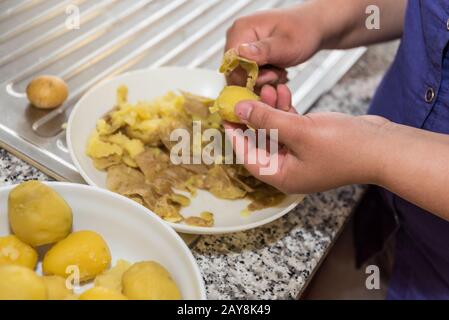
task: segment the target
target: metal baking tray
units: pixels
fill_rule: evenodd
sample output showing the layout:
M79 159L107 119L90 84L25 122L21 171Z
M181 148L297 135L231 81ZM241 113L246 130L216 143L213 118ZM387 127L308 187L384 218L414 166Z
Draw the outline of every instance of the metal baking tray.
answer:
M204 68L217 69L222 56L226 30L236 17L264 9L290 5L299 1L277 0L70 0L0 0L0 145L57 180L84 182L72 163L67 150L63 125L75 103L86 90L103 80L131 70L169 65L180 65ZM294 93L294 104L300 112L306 112L317 98L333 86L364 52L364 48L347 51L331 51L321 52L305 64L290 69L290 86ZM50 111L38 110L29 106L24 92L28 82L34 77L43 74L53 74L61 77L69 84L70 96L66 103L60 108ZM74 28L79 18L79 28Z

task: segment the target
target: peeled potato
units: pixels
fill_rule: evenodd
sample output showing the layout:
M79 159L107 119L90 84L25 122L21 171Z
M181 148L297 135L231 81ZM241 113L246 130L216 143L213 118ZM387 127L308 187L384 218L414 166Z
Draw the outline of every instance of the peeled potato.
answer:
M73 290L68 288L66 284L66 279L62 277L58 276L46 276L42 277L44 281L47 293L47 298L50 300L59 300L70 299L73 295Z
M111 289L100 287L94 287L90 289L89 289L81 294L79 298L81 300L129 300L124 295L119 292L116 291Z
M0 265L0 300L43 300L47 299L46 288L43 279L34 273L33 271L26 267L10 264L12 265Z
M67 238L60 241L49 250L44 257L43 262L43 272L47 275L58 275L62 277L70 276L68 267L76 266L79 270L79 280L82 282L92 279L99 274L108 268L111 262L111 256L110 251L105 241L98 233L91 231L79 231L71 233Z
M16 236L12 235L0 237L0 265L7 264L14 264L19 265L33 269L35 268L38 258L37 252L33 248L27 244L19 240Z
M67 99L68 95L68 87L66 83L62 79L55 76L44 75L34 78L28 85L26 91L28 99L32 105L38 108L43 109L51 109L55 108L59 106Z
M181 299L181 294L176 284L167 270L157 262L149 261L147 262L140 262L133 265L123 274L122 281L123 294L130 299L137 300L177 300Z
M131 263L127 261L123 260L118 260L115 266L99 275L95 279L95 286L101 287L113 290L120 292L122 291L122 275L128 270L131 265Z
M238 116L236 115L234 110L237 103L244 100L258 100L260 99L257 95L247 88L238 86L227 86L223 88L223 89L214 104L211 108L211 112L218 112L222 119L230 122L237 123L241 122Z
M62 197L53 189L38 181L27 181L17 186L9 193L8 204L8 212L9 220L12 230L19 239L34 247L55 242L65 238L70 232L72 225L72 213L71 209Z

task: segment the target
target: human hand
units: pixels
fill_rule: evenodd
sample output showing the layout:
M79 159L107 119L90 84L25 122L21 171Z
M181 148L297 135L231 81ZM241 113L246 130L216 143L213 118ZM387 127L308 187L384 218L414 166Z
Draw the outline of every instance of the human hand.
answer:
M261 168L268 166L257 159L256 163L249 163L249 154L256 152L258 147L249 143L247 137L237 135L233 135L233 144L237 157L243 160L245 166L249 172L259 179L287 193L308 193L322 191L349 184L358 183L377 183L382 169L382 155L375 152L382 149L383 139L383 133L387 131L391 122L381 117L373 116L351 116L339 113L315 113L304 115L297 114L291 105L290 92L285 85L279 85L277 89L267 86L263 87L261 93L261 101L244 101L236 105L236 113L243 122L256 129L278 129L279 148L277 154L269 154L270 161L275 161L275 169L272 175L262 175ZM235 130L238 126L226 122L225 128ZM235 149L239 144L245 148Z
M240 56L257 62L260 68L259 77L256 84L259 88L264 84L286 83L287 79L287 73L285 68L296 65L309 59L319 48L322 37L320 23L314 8L306 3L295 7L260 12L237 19L228 31L227 36L225 50L236 48ZM246 75L243 71L238 69L229 76L228 80L231 84L244 85L246 80Z

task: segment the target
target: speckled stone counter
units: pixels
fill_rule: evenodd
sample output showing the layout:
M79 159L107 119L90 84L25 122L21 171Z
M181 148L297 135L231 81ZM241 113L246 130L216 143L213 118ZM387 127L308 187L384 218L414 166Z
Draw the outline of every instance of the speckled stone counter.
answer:
M341 229L363 192L363 186L348 186L327 192L307 196L302 203L284 217L263 227L245 232L219 236L202 236L192 250L202 272L205 282L209 299L294 299L302 291ZM314 107L313 112L322 111L336 111L354 114L361 114L365 112L374 91L394 54L395 45L390 44L371 48L365 55L339 83L333 90L321 98ZM50 180L47 176L0 148L0 184L11 184L31 179Z

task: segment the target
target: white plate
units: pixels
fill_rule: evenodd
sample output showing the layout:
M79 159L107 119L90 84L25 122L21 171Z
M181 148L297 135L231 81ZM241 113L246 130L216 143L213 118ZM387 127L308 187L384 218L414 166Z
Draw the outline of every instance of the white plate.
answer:
M225 84L225 78L217 72L203 69L192 69L180 67L163 67L163 68L140 70L121 75L100 84L92 89L82 97L74 108L69 119L67 129L67 143L73 161L84 179L91 185L106 188L106 173L98 170L94 167L92 161L85 153L86 145L89 137L95 128L96 121L106 113L111 110L115 103L117 87L123 84L128 85L129 101L133 103L139 100L150 100L165 94L169 91L180 89L196 94L214 98L218 95ZM168 223L179 232L195 234L214 234L235 232L251 229L268 223L291 211L304 197L300 195L290 195L278 206L253 212L249 217L244 217L239 213L250 203L246 199L230 201L216 198L206 191L199 191L188 208L184 208L181 212L184 216L197 215L204 210L214 213L215 225L211 228L190 226L184 224Z
M183 299L206 299L205 288L201 274L194 258L184 242L174 230L162 222L160 218L135 202L117 194L102 189L78 184L53 182L47 184L57 191L68 203L73 212L73 230L93 230L102 235L111 250L113 265L117 259L124 259L133 262L145 260L153 260L159 262L170 272L180 289ZM10 234L7 212L7 201L9 192L14 186L0 187L0 236ZM41 264L39 263L37 272L41 273Z

